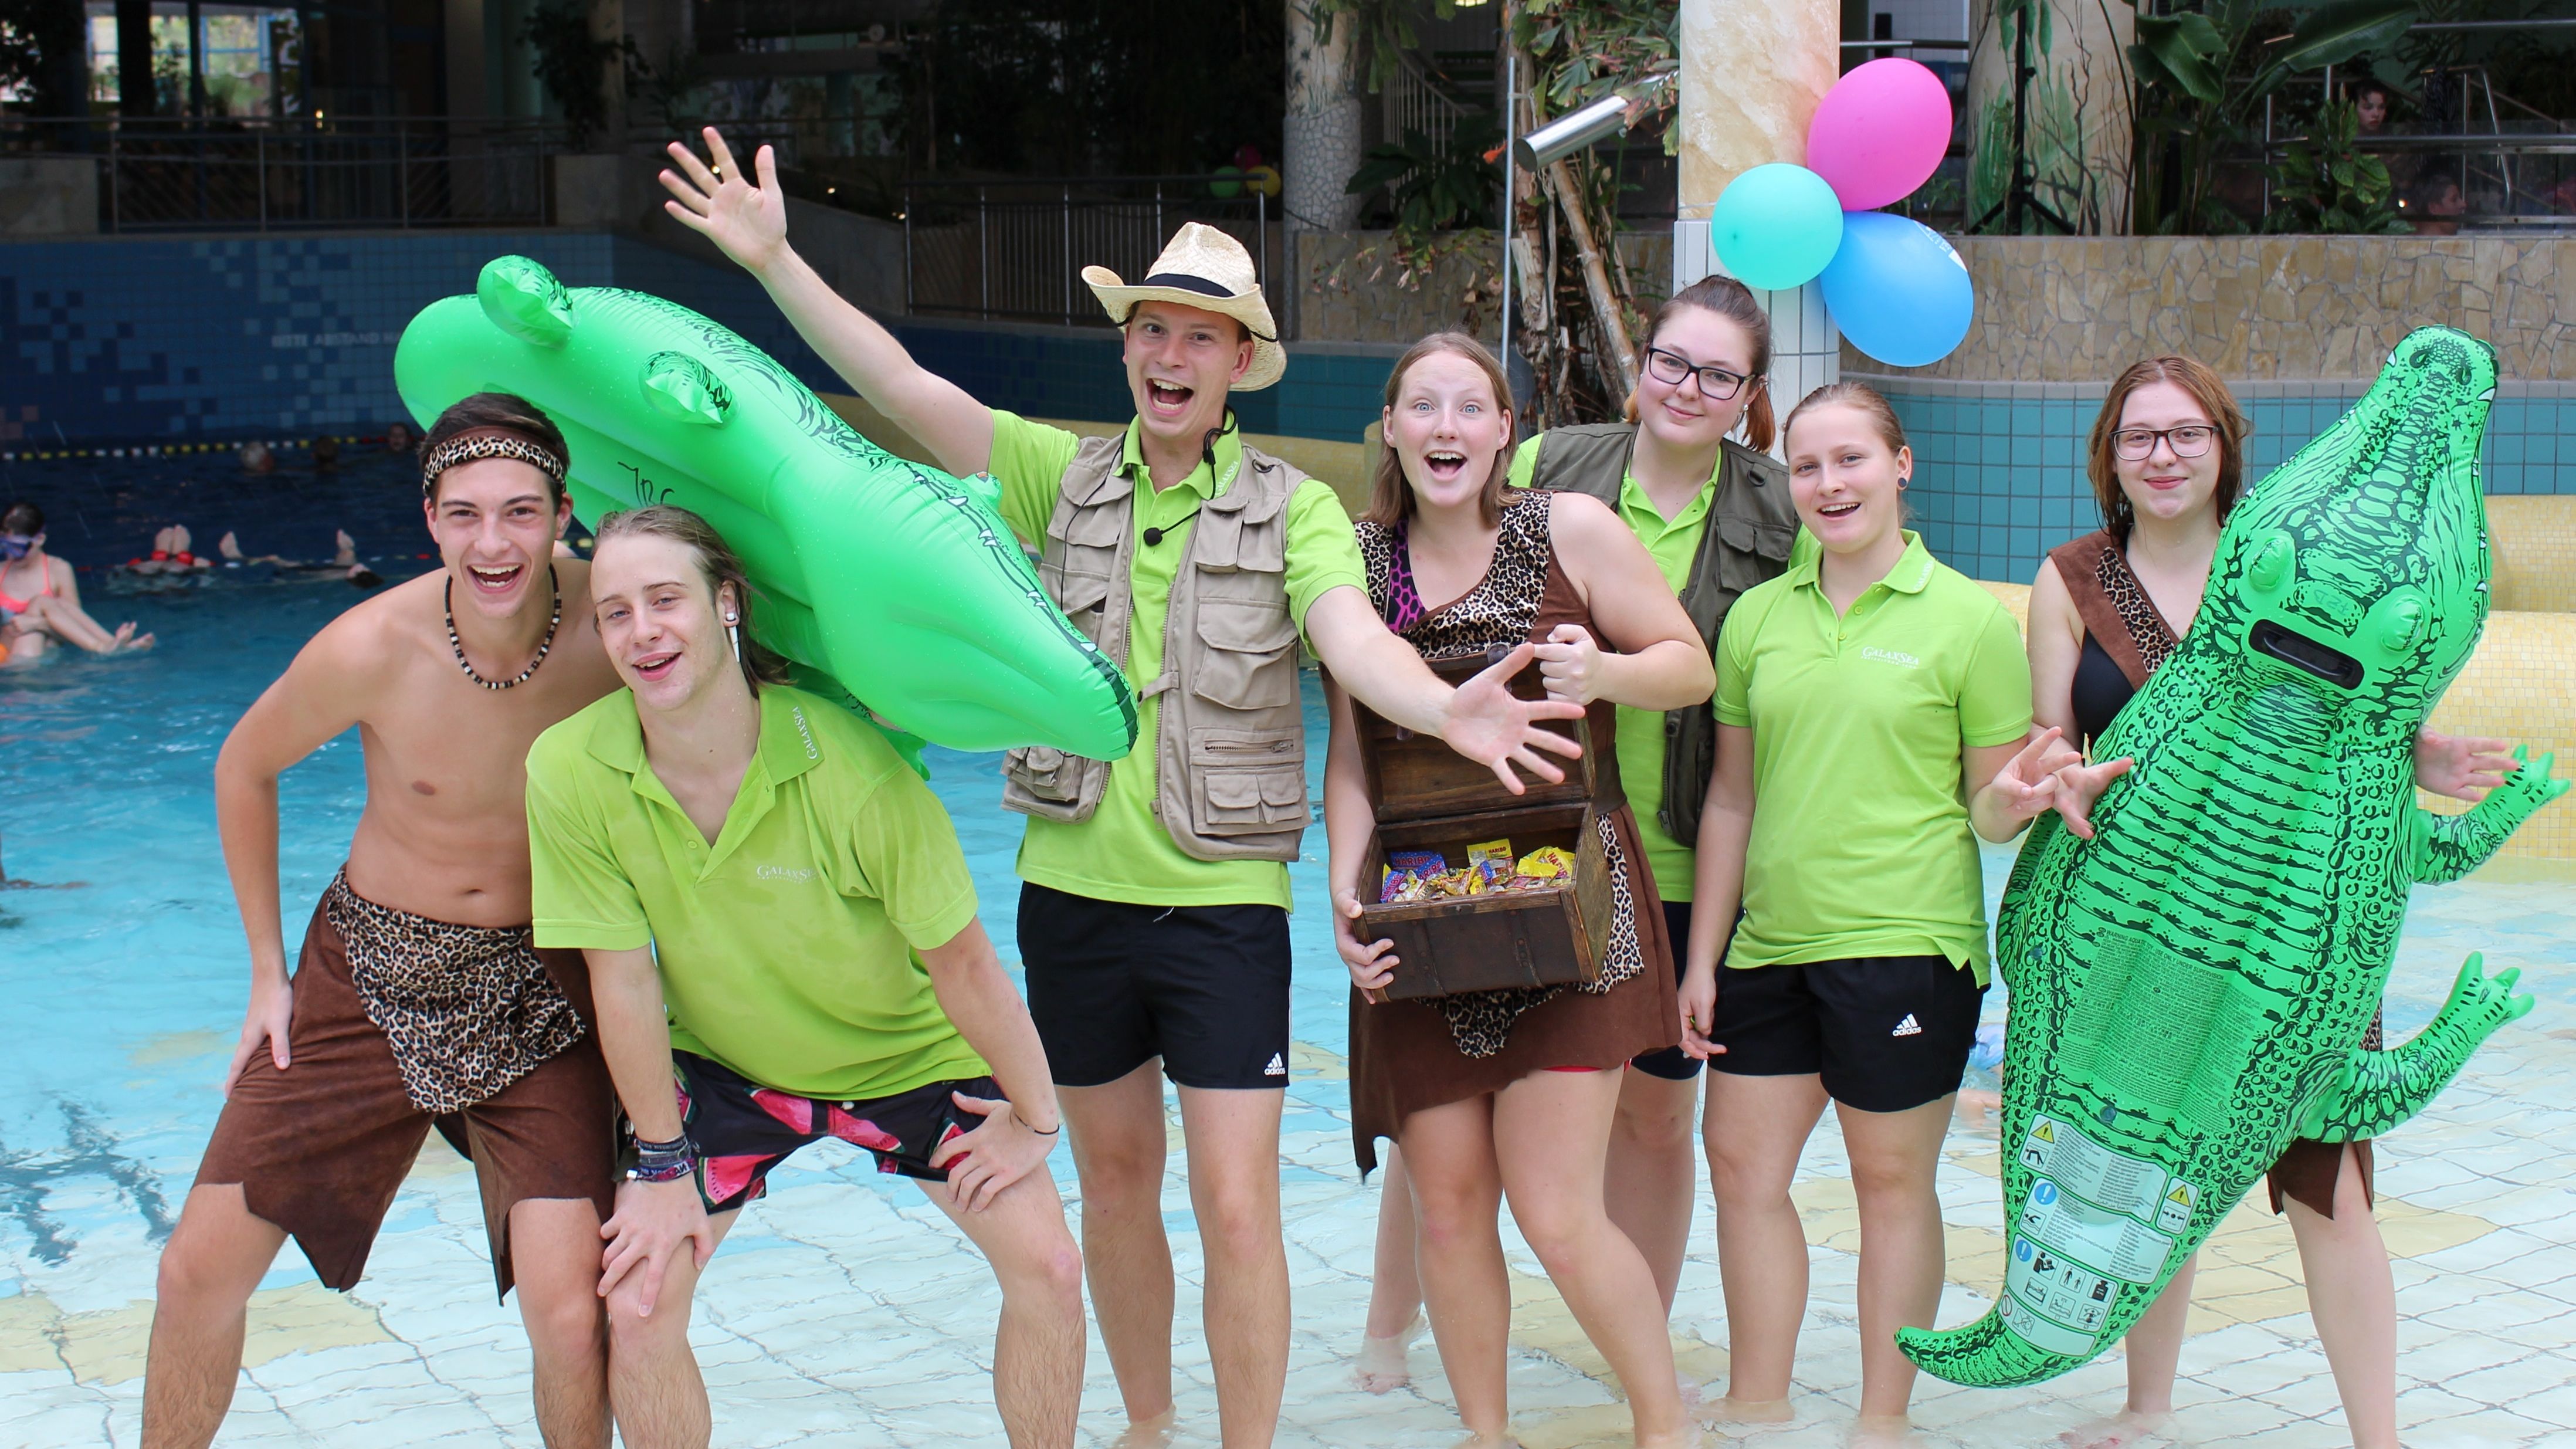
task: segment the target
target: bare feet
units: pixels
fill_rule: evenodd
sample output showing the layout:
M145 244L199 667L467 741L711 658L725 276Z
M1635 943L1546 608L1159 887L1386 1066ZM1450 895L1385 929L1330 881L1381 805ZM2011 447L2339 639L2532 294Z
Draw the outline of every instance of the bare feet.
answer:
M1177 1411L1168 1409L1163 1413L1150 1419L1134 1421L1111 1443L1111 1449L1164 1449L1173 1442Z
M1773 1424L1787 1422L1795 1416L1791 1401L1785 1398L1773 1400L1747 1400L1730 1395L1714 1398L1703 1398L1696 1410L1697 1418L1718 1425L1741 1424Z
M1900 1449L1925 1443L1904 1415L1862 1416L1853 1423L1847 1443L1854 1449Z
M228 530L218 540L217 550L219 556L229 562L237 563L244 561L244 556L238 544L235 532Z
M336 549L333 560L336 565L349 566L357 563L354 540L345 530L335 531Z
M118 625L109 648L99 651L103 655L144 651L153 647L155 639L151 633L135 634L136 626L130 621Z
M1423 1325L1419 1310L1396 1333L1387 1336L1365 1335L1355 1368L1355 1376L1360 1387L1371 1394L1384 1394L1409 1383L1408 1347Z
M1520 1449L1520 1441L1507 1430L1497 1434L1489 1435L1472 1432L1456 1442L1451 1449Z
M2125 1449L2151 1439L2165 1438L2173 1417L2170 1411L2146 1412L2125 1409L2119 1413L2059 1433L2057 1441L2067 1449Z

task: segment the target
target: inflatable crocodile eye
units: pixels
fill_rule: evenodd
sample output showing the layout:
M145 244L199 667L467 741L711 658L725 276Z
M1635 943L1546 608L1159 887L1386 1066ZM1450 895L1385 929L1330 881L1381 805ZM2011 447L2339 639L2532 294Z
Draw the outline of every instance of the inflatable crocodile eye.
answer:
M2260 545L2247 569L2248 581L2258 591L2267 595L2281 593L2291 580L2295 559L2295 546L2286 535L2276 533Z
M2390 600L2376 624L2379 646L2391 656L2403 655L2413 650L2423 641L2429 629L2429 609L2424 598L2410 594Z
M478 278L476 292L483 313L497 329L527 344L558 349L570 338L572 311L569 292L547 268L531 259L516 255L497 258L485 265Z
M702 364L681 352L666 351L653 354L645 363L641 383L646 400L657 414L672 420L704 426L721 426L732 403L730 391Z

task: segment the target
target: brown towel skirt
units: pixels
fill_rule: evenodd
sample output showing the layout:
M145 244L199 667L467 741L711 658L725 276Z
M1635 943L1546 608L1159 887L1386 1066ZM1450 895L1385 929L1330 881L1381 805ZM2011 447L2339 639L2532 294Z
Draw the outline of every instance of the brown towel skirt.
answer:
M369 1020L350 980L344 943L317 905L293 980L289 1069L280 1073L266 1049L254 1054L224 1107L196 1178L198 1185L241 1184L250 1212L292 1234L324 1285L341 1292L356 1285L385 1214L432 1126L476 1164L498 1292L506 1296L513 1283L507 1216L518 1202L531 1199L588 1199L603 1221L613 1213L614 1096L593 1031L480 1104L434 1119L409 1101L386 1035ZM540 955L585 1021L593 1019L586 964L578 951L542 951Z

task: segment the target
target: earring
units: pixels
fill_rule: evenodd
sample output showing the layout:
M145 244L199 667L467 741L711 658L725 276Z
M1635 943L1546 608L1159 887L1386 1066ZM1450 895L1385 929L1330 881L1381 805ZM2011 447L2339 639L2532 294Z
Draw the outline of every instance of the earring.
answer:
M1905 491L1909 485L1909 480L1907 475L1900 475L1897 484L1899 491Z
M741 659L741 645L740 634L735 616L727 616L726 627L733 655L738 664Z

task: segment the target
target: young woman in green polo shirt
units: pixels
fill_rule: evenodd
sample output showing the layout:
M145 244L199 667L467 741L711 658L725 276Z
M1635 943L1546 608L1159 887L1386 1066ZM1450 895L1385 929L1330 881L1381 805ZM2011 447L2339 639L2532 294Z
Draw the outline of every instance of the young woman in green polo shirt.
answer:
M1686 1049L1712 1063L1706 1125L1731 1352L1726 1418L1786 1418L1795 1345L1807 1298L1807 1240L1788 1189L1805 1143L1829 1101L1837 1105L1863 1228L1858 1290L1864 1422L1902 1419L1916 1372L1894 1346L1897 1326L1932 1324L1944 1260L1934 1172L1989 970L1977 836L2007 842L2053 801L2057 770L2079 758L2051 730L2030 736L2029 670L2012 616L1983 588L1934 560L1904 524L1902 495L1914 461L1893 411L1874 389L1847 382L1813 392L1790 415L1784 442L1798 517L1822 548L1736 601L1718 642L1717 756L1698 835L1696 895L1681 1002Z

